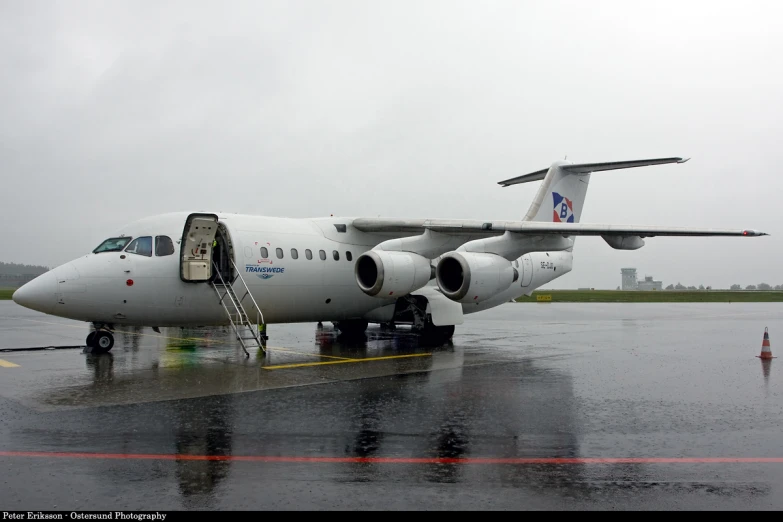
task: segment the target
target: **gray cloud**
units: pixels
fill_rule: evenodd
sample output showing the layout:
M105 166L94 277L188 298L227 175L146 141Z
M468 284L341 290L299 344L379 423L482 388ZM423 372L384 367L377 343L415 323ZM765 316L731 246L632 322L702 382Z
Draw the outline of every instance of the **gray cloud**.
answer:
M56 265L87 252L124 223L158 212L201 208L298 217L334 215L513 219L522 217L538 186L497 187L496 181L542 168L566 155L574 161L606 161L677 155L693 157L688 164L594 174L581 221L593 222L759 228L774 235L753 240L653 238L638 252L615 252L599 238L578 239L574 271L550 286L615 288L620 282L619 267L633 266L665 282L719 286L764 282L783 284L776 262L783 254L776 200L783 189L776 152L783 127L782 76L778 66L783 40L773 21L783 13L779 2L709 3L658 2L652 7L625 2L316 2L28 2L4 2L0 7L0 168L3 180L0 204L12 221L0 250L1 260Z

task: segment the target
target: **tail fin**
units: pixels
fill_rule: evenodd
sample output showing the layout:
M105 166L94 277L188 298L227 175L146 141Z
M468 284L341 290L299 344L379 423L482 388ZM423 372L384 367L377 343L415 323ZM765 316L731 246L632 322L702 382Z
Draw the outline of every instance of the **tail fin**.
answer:
M656 159L601 163L583 164L574 164L563 160L555 162L548 168L529 174L498 182L505 187L522 183L543 180L538 192L523 220L534 221L578 223L581 215L590 178L592 172L671 163L684 163L688 159L676 158L662 158Z

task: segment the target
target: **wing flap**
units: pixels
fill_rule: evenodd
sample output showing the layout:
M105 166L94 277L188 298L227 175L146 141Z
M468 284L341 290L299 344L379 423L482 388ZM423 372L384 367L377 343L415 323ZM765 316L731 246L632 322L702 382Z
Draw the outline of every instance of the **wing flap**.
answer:
M558 223L536 222L518 222L509 224L507 230L518 233L536 233L581 236L638 236L643 237L666 236L686 236L690 237L705 236L748 236L752 237L769 235L766 233L750 229L721 229L686 227L676 227L641 225L592 224L586 223Z
M673 236L697 237L702 236L740 236L753 237L769 235L767 233L751 229L719 229L707 228L604 224L515 221L491 221L469 220L358 218L352 221L352 226L361 231L371 233L422 233L426 229L445 233L470 235L483 234L496 235L507 231L520 234L537 235L586 236L638 236L642 237Z

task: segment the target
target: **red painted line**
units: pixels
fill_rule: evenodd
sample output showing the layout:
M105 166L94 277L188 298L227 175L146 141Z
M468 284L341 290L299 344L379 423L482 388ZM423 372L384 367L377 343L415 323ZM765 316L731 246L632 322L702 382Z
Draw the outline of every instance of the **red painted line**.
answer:
M0 457L31 457L89 459L167 460L261 462L296 463L367 463L390 464L544 464L552 465L588 464L687 464L710 463L783 463L783 458L767 457L727 457L705 458L691 457L657 458L405 458L383 457L333 457L259 456L227 455L146 454L47 452L0 451Z

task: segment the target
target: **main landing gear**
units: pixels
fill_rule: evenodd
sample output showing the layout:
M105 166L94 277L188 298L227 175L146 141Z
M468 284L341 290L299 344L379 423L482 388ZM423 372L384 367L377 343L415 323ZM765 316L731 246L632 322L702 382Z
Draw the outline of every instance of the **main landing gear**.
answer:
M86 344L87 346L93 354L107 353L111 350L114 344L114 336L105 325L99 325L95 325L95 330L89 333L86 339Z
M344 320L333 323L342 336L353 338L356 337L363 336L368 327L368 321L364 320L355 320Z
M442 343L451 340L455 331L455 326L451 325L437 326L433 324L431 314L427 313L427 302L426 298L419 296L405 296L397 300L394 319L398 321L408 322L412 324L412 331L416 333L423 342L428 343ZM390 326L394 324L393 321Z

